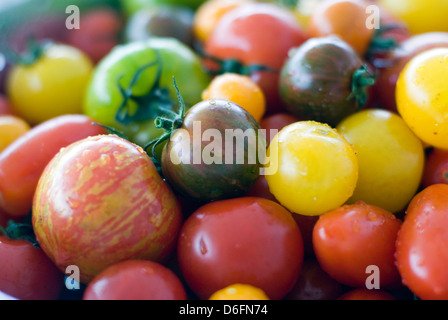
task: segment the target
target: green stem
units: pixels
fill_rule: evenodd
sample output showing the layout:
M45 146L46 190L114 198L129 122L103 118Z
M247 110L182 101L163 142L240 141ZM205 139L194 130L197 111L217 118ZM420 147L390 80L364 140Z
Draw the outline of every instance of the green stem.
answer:
M10 219L6 228L0 227L0 233L11 239L18 240L24 240L28 241L37 248L39 248L39 244L36 239L34 231L32 225L29 223L18 223Z
M368 97L367 88L370 86L374 85L376 80L377 74L372 74L369 70L368 66L364 64L358 69L354 73L352 79L351 89L351 93L347 99L355 99L358 106L361 110L365 106Z

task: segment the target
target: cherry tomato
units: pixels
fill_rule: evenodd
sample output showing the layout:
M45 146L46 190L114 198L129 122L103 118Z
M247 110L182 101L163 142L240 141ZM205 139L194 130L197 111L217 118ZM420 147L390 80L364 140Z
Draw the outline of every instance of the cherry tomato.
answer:
M408 127L401 117L391 111L376 109L371 109L358 112L343 120L337 127L338 132L345 137L350 144L355 148L359 166L359 176L356 188L348 202L352 203L361 200L395 213L405 208L416 192L419 186L423 172L425 156L422 143Z
M366 27L366 22L367 18L366 9L371 2L361 0L326 0L319 3L312 13L307 30L310 37L314 38L332 35L336 35L346 42L362 57L365 55L374 35L375 29Z
M245 284L233 284L235 285L230 285L213 293L209 299L210 300L269 300L264 291L251 285Z
M215 292L230 285L239 283L251 285L264 291L270 299L275 300L283 298L292 288L299 274L303 258L303 245L300 232L290 213L277 203L262 198L242 197L233 199L216 201L203 206L196 211L185 221L180 233L178 245L178 258L181 271L184 278L192 290L202 299L207 299Z
M318 215L341 205L351 197L356 186L358 175L358 162L354 150L344 137L326 124L310 121L300 121L284 127L274 138L271 142L268 149L269 167L266 177L271 192L283 206L295 213L306 215Z
M0 115L0 152L2 151L10 144L19 137L28 131L30 128L29 124L22 119L18 117L9 115Z
M83 115L63 115L44 122L39 125L32 128L9 145L0 154L0 203L0 207L11 216L20 217L26 216L32 208L32 202L37 183L45 167L59 150L78 140L105 132L104 128L92 124L92 119ZM28 160L31 154L33 161Z
M436 184L448 184L448 150L443 150L435 148L430 151L426 158L425 165L422 182L422 187L425 188L431 185Z
M279 113L271 115L265 117L260 121L260 125L262 129L266 130L267 143L271 143L270 142L278 132L286 126L301 120L297 117L288 113Z
M448 65L448 48L437 48L422 52L414 57L406 66L400 75L397 84L397 89L396 94L398 111L412 131L423 141L429 145L443 149L448 149L448 122L447 111L448 93L445 88Z
M0 94L0 115L14 115L14 111L13 111L9 102L7 98L2 94Z
M393 214L381 208L361 202L355 204L342 206L336 209L327 212L320 216L313 231L313 244L316 257L323 270L340 283L353 287L365 287L367 279L371 274L367 272L370 265L378 268L376 275L380 288L399 286L401 278L395 265L395 241L402 222Z
M224 74L216 76L211 82L207 88L202 92L202 100L219 99L228 100L237 104L247 111L259 122L265 114L266 108L266 103L264 94L261 88L247 76L231 73L224 73Z
M45 169L40 178L36 189L32 214L32 220L37 240L42 248L60 269L64 270L69 265L79 266L81 282L86 284L107 267L115 263L129 259L144 259L156 261L162 261L168 257L174 248L182 218L179 203L168 186L162 179L151 160L142 148L126 140L114 135L98 135L77 141L58 152Z
M181 281L171 270L159 263L147 260L128 260L111 265L99 274L90 282L86 288L83 296L83 300L186 300L186 292Z
M397 266L402 278L403 284L409 288L418 298L425 300L444 300L448 299L448 275L446 272L446 266L448 263L448 252L447 248L448 238L448 233L445 227L448 222L448 185L442 184L436 184L428 187L416 195L408 207L406 216L398 234L396 242L396 254Z
M52 43L43 47L41 55L28 65L22 64L16 64L8 74L7 87L7 93L14 111L22 118L33 126L54 117L66 114L76 114L82 112L82 102L87 84L93 69L93 64L91 60L86 54L75 47L63 44Z
M347 292L340 296L337 300L396 300L396 299L393 295L386 291L379 289L356 288Z

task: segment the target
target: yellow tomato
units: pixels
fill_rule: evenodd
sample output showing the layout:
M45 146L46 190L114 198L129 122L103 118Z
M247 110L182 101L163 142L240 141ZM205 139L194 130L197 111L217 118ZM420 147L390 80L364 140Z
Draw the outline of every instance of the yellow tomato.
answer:
M400 116L387 110L368 109L356 113L343 120L337 127L339 133L343 135L355 148L359 166L359 175L356 188L349 202L353 203L361 201L378 206L391 212L397 212L405 208L416 192L419 186L423 172L424 162L424 149L422 143L408 127Z
M405 66L398 79L396 92L397 108L399 113L414 133L423 141L427 144L442 149L448 149L448 92L447 88L448 78L448 48L436 48L424 52L416 56Z
M4 150L7 146L30 129L30 127L28 123L22 119L18 117L10 115L2 115L0 118L0 152Z
M227 287L217 291L210 296L209 300L269 300L269 299L263 290L260 289L251 285L245 284L234 284Z
M355 151L342 135L328 125L312 121L300 121L284 127L272 140L268 148L269 170L266 176L270 191L280 203L293 212L304 215L320 215L345 203L350 197L355 189L358 176L358 165Z
M255 120L260 121L265 113L266 109L266 102L264 94L261 88L247 76L231 73L225 73L215 77L203 92L202 97L204 100L211 99L222 99L231 101L239 105L253 116Z

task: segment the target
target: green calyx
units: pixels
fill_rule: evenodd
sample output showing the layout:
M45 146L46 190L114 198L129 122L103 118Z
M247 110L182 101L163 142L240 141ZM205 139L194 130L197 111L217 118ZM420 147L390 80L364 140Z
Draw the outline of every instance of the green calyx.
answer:
M34 231L32 225L29 223L18 223L10 219L6 228L0 227L0 233L11 239L18 240L25 240L30 242L35 248L40 248L39 244L36 239Z
M376 67L384 67L384 64L387 63L384 59L374 59L375 55L382 54L386 54L391 51L398 47L398 43L394 38L385 36L385 32L392 30L398 30L405 29L403 25L395 24L389 25L382 25L379 29L375 30L375 32L369 47L366 54L366 60L372 63Z
M367 87L374 85L378 74L372 74L369 69L367 65L364 64L358 69L354 73L352 78L351 89L351 94L347 98L348 100L355 99L360 110L365 106L368 98Z
M12 56L12 61L18 64L28 66L32 65L42 56L46 49L52 42L49 40L39 42L31 35L27 40L26 45L26 50L22 53L11 52Z

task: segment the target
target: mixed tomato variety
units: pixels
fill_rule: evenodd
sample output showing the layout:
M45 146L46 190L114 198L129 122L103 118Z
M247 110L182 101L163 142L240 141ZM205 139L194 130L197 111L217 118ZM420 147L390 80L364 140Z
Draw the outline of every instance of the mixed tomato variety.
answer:
M46 0L45 12L38 8L35 0L28 0L0 9L0 46L0 294L11 299L158 300L448 300L448 127L448 41L447 4L445 0L302 0L298 1L260 0L124 0L78 1L71 16L58 0ZM80 28L70 29L66 19L79 19Z

